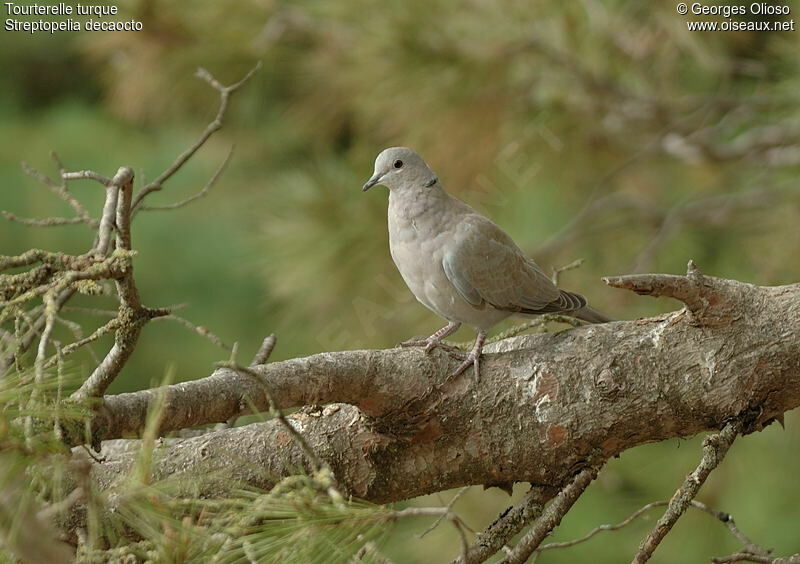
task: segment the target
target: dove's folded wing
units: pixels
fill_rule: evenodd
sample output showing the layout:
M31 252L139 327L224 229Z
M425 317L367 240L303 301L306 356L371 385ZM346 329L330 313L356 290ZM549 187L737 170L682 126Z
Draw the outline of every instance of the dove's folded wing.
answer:
M516 246L509 236L489 220L475 213L466 217L459 224L444 254L442 264L445 274L461 296L479 310L487 304L500 310L529 314L577 310L587 304L581 295L559 290L545 273Z

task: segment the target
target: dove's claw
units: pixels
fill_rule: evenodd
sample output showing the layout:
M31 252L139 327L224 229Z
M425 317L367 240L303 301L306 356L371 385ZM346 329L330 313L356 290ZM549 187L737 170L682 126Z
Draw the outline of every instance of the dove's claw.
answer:
M450 378L456 377L464 372L472 365L474 368L474 375L476 383L480 381L480 357L482 352L482 348L485 341L486 335L486 331L479 331L479 332L472 350L466 357L465 359L459 366L450 376Z
M409 347L416 346L423 347L426 354L430 353L434 348L439 347L455 358L463 361L459 366L449 377L452 378L461 374L471 366L474 367L475 380L477 383L480 379L480 357L486 337L486 331L479 331L474 345L470 353L465 355L452 346L442 342L443 338L453 333L459 328L461 324L456 322L450 322L448 325L439 330L429 337L425 339L411 339L400 343L400 347Z
M429 343L429 339L411 339L402 342L398 345L401 347L406 347L425 346Z
M427 355L436 347L442 344L442 339L447 336L458 330L461 324L457 322L450 322L448 325L440 329L426 339L411 339L400 343L400 347L408 347L419 346L424 347L424 351Z
M399 346L404 347L424 347L425 354L429 354L433 349L440 345L441 341L430 337L426 339L413 339L402 342Z

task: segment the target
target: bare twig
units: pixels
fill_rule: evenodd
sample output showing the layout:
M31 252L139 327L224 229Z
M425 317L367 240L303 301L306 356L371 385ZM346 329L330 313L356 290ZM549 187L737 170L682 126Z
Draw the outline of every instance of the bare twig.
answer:
M106 256L110 250L111 244L111 238L114 225L119 194L119 187L111 184L106 187L106 195L99 225L97 238L93 250L101 256Z
M66 319L60 316L56 316L56 321L66 327L72 334L74 338L78 341L84 338L83 328L79 323ZM96 364L100 362L100 360L97 356L92 347L86 347L92 359ZM53 360L51 356L46 367L50 366ZM60 348L59 350L60 354L62 352Z
M7 211L0 211L0 212L7 220L31 227L45 227L71 225L80 224L82 223L91 224L91 218L78 217L72 218L53 217L36 219L19 217L12 213Z
M19 337L17 345L11 353L0 359L0 375L4 374L9 368L15 364L18 355L28 350L31 345L41 332L45 326L46 320L44 315L39 315L26 332ZM76 290L70 287L65 289L58 293L55 299L56 309L59 310L74 294Z
M121 276L113 276L120 301L118 316L119 323L115 332L115 341L112 347L84 384L71 396L75 398L84 399L91 397L101 397L122 369L133 351L143 327L151 318L151 314L142 304L134 281L131 261L132 255L131 251L119 249L108 260L114 259L123 262L125 266L121 268Z
M109 333L117 328L119 323L119 321L116 317L105 324L101 326L88 336L63 347L62 354L66 356L76 351L77 349L95 341L104 335ZM46 367L54 365L55 359L51 359L47 364Z
M238 365L232 362L222 362L217 366L229 368L241 374L247 375L257 383L268 401L270 414L277 419L300 448L311 463L315 472L318 472L324 468L329 468L327 464L320 459L306 440L288 420L278 406L266 382L255 372L250 368Z
M128 167L120 167L113 180L113 184L119 188L119 196L115 213L116 219L117 241L117 247L127 250L132 249L130 224L131 218L131 205L133 186L134 174L132 169Z
M464 495L470 488L467 486L461 488L451 499L445 507L447 512L451 512L454 505L462 495ZM436 520L424 531L418 535L418 538L422 538L436 528L442 521L447 515L447 513L444 513ZM469 550L467 549L465 553Z
M202 68L198 69L196 76L204 80L220 93L220 104L215 118L206 128L195 143L185 151L163 172L153 181L144 187L135 197L132 204L132 210L134 214L141 208L143 200L151 193L162 189L162 185L181 168L214 133L222 127L222 121L227 109L230 97L235 92L248 81L261 67L260 61L241 81L229 86L225 86L218 82L209 72Z
M714 510L703 503L696 500L691 500L691 506L703 511L716 518L726 526L733 536L737 538L742 544L745 552L752 554L765 556L769 555L771 551L754 543L737 528L733 516L724 512Z
M59 169L60 183L56 183L46 175L31 167L23 162L21 165L24 172L28 175L47 187L63 201L70 206L78 218L79 218L94 228L98 227L92 219L87 209L75 198L70 194L66 186L66 182L63 175L66 172L56 153L51 153L51 157Z
M641 544L638 552L632 561L635 564L642 564L648 561L657 547L687 508L711 472L721 463L730 447L741 431L742 425L740 421L728 422L719 433L706 437L703 446L704 454L698 467L687 477L682 485L673 496L667 510L659 520L654 528Z
M198 335L207 339L215 345L226 350L231 350L231 347L226 344L216 335L204 326L197 326L184 318L173 314L169 314L167 315L155 316L152 320L166 320L178 323Z
M263 341L259 349L253 358L250 364L252 366L260 364L265 364L268 360L277 342L277 338L275 334L269 334Z
M61 173L64 180L71 180L88 179L97 181L106 187L110 187L113 183L112 179L109 178L94 171L88 170L82 170L84 171L66 172Z
M566 513L594 479L599 471L599 466L592 466L580 471L568 485L564 487L548 506L544 510L541 515L513 549L501 562L505 564L523 564L539 546L544 539L560 522Z
M560 273L564 272L578 268L586 261L583 259L577 259L566 265L562 266L558 268L553 268L552 273L551 279L556 286L559 282Z
M210 191L215 184L219 177L226 167L233 153L234 147L232 146L222 163L203 188L197 193L189 197L175 203L157 206L140 205L138 209L142 211L174 210L185 206L194 201L205 197Z
M453 525L460 537L462 548L461 560L466 561L469 556L469 551L470 547L466 536L465 529L471 531L472 529L466 525L460 517L452 511L451 507L453 502L461 495L460 491L446 507L412 507L390 513L390 518L396 519L423 516L438 516L434 524L419 536L420 538L439 524L442 520L447 519ZM468 489L462 487L462 491Z
M59 270L75 269L77 264L83 262L83 257L77 257L58 252L54 252L37 249L31 249L19 255L11 256L0 255L0 271L32 265L39 262Z
M48 293L44 300L46 321L44 330L41 336L34 365L35 369L35 377L38 384L42 384L44 381L45 362L47 354L47 349L52 333L55 321L56 314L54 297L52 293Z
M787 557L773 557L754 554L747 552L738 552L725 557L712 557L711 562L715 564L733 564L745 562L750 562L760 564L800 564L800 552Z
M512 327L489 339L488 342L497 342L520 334L532 328L541 328L542 332L546 332L545 327L547 323L551 322L568 324L574 327L580 327L589 323L568 315L558 314L553 314L549 313L538 316L534 319Z
M65 306L61 308L61 311L66 312L71 312L97 316L104 317L115 317L117 313L115 310L109 310L97 308L90 308L75 306Z
M529 492L514 506L507 509L490 525L481 533L469 548L465 557L456 558L451 564L480 563L488 559L498 551L526 526L540 516L547 500L551 497L546 489L533 486Z
M569 541L549 543L541 546L536 550L539 552L554 549L568 548L587 541L601 532L608 531L615 531L625 527L650 510L656 507L660 507L668 505L668 501L656 501L645 505L617 524L611 525L601 525L593 529L583 536Z
M690 506L710 515L725 525L734 537L742 543L744 549L736 555L720 558L712 558L712 562L733 562L737 560L728 560L735 556L745 554L749 556L768 557L771 551L755 544L737 528L731 515L727 513L715 510L698 500L690 500ZM659 507L668 506L670 502L661 500L649 503L640 508L619 523L612 525L601 525L593 529L583 536L567 541L549 543L538 548L536 552L542 552L546 550L569 548L587 541L603 531L616 531L627 526L650 510ZM767 562L772 562L773 558L768 558Z

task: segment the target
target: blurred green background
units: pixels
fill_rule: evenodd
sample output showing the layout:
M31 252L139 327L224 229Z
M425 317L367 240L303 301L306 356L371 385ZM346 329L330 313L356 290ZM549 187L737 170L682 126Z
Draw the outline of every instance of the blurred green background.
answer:
M0 208L28 218L67 215L65 206L19 169L21 160L50 175L57 173L48 155L54 149L70 170L92 169L110 176L123 164L135 168L138 187L154 178L194 141L217 110L217 93L192 75L199 65L231 84L261 60L263 69L234 98L223 129L148 203L169 204L199 191L235 143L232 161L208 197L177 211L140 213L134 227L137 279L147 306L189 303L180 315L209 329L249 357L268 333L278 333L275 360L330 350L390 347L407 337L433 332L442 322L411 298L388 256L384 189L360 193L380 149L405 144L421 152L448 189L501 224L545 269L585 258L582 268L562 274L561 285L587 295L595 306L623 320L677 309L677 302L644 298L605 287L599 276L646 271L682 273L691 257L705 273L770 286L799 280L800 60L800 32L690 32L672 3L608 2L412 1L391 3L248 0L186 3L151 0L120 0L121 18L142 20L145 31L130 33L0 33L0 173L4 180ZM782 555L800 551L797 502L800 492L790 473L800 462L797 414L791 413L785 431L775 426L739 441L699 498L734 515L745 534ZM612 462L553 535L564 541L601 524L620 520L647 502L668 498L699 457L698 438L641 447ZM226 353L174 323L162 321L146 327L138 350L111 392L140 389L158 381L173 367L181 380L203 377ZM724 527L705 514L689 512L656 554L653 562L699 562L740 548ZM425 522L402 522L383 549L398 562L444 561L459 552L458 535L445 525L419 540ZM540 562L627 562L660 510L650 518L577 547L543 554ZM82 253L92 243L84 226L36 229L0 222L0 254L14 254L33 247ZM455 507L476 529L487 525L510 501L504 493L473 488ZM103 202L98 184L73 182L72 191L97 214ZM74 305L113 307L111 300L80 298ZM72 313L88 332L103 320ZM77 370L92 371L90 356L75 357ZM453 492L419 501L438 504ZM470 340L473 333L463 329L455 339Z

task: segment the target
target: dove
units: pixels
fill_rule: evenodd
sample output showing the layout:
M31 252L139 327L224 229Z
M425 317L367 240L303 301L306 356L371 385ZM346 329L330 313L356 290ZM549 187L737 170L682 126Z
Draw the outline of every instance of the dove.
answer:
M527 257L501 228L466 204L446 192L437 176L416 152L407 147L390 147L381 152L375 162L373 175L362 187L363 192L378 184L389 188L388 217L389 244L391 256L406 284L419 302L447 321L447 325L426 338L406 340L401 346L422 346L427 354L464 324L473 327L478 333L473 347L450 377L459 376L472 365L476 380L480 379L480 357L488 330L511 315L532 316L547 313L562 313L593 323L609 322L613 320L588 306L586 298L579 294L559 289L534 261Z

